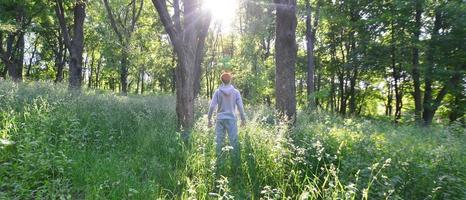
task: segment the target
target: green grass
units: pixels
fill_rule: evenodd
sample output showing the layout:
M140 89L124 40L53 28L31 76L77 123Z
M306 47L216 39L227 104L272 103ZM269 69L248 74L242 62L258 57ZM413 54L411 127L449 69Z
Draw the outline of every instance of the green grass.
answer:
M185 143L177 131L174 110L174 98L169 96L136 96L124 97L87 91L80 95L71 95L61 86L39 83L18 86L7 82L1 82L0 90L0 199L217 199L394 199L466 199L466 175L465 130L457 126L435 126L431 128L424 128L411 125L394 125L387 122L357 118L345 119L323 112L300 112L295 128L290 130L275 119L272 111L265 107L255 107L248 110L249 124L240 131L242 170L241 174L233 174L228 167L219 170L215 170L215 147L213 130L206 129L205 101L200 102L197 111L198 119L189 141Z

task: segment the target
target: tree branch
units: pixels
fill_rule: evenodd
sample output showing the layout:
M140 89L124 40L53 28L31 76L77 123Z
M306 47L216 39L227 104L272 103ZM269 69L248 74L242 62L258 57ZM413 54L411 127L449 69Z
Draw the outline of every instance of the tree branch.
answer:
M144 0L139 1L141 2L140 5L139 10L136 11L136 6L134 3L133 10L133 16L132 20L131 29L130 28L131 33L134 32L135 27L136 23L137 22L139 18L143 8L143 4Z
M103 0L104 4L105 7L109 18L111 23L111 25L117 36L119 41L122 43L123 43L123 37L119 30L118 29L117 25L114 18L112 11L109 5L108 0Z
M318 28L319 23L320 13L321 1L319 0L317 3L316 8L314 20L313 25L312 33L315 38L315 36L316 32Z
M56 13L59 23L60 29L62 30L61 33L64 40L65 46L69 49L71 49L71 40L66 26L66 22L64 16L64 11L63 4L62 0L56 0L56 5L55 9Z
M172 20L167 9L166 1L164 0L152 0L153 3L156 9L159 14L160 19L166 31L170 37L171 41L176 45L173 46L177 46L179 38L177 31L175 28Z

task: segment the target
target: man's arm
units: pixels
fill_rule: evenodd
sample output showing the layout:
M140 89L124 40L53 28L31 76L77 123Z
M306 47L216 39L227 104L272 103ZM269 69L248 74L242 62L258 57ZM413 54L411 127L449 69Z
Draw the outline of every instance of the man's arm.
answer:
M239 91L238 91L236 100L236 104L240 113L240 117L243 125L244 122L245 124L246 119L244 109L244 107L241 96Z
M208 116L208 120L210 123L212 115L214 110L217 105L218 101L217 103L217 92L219 91L216 91L213 96L212 100L209 107Z

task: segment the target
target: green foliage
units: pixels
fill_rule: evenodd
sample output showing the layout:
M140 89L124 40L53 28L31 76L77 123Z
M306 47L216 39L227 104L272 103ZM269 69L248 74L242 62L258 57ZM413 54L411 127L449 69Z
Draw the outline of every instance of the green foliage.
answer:
M396 126L388 122L359 118L346 119L322 112L300 112L295 128L291 129L274 117L274 112L266 107L257 106L248 110L248 125L240 130L242 172L234 175L229 167L219 170L215 169L215 150L213 129L206 129L207 120L204 114L206 101L201 101L197 113L199 117L188 143L184 143L176 129L173 97L164 96L128 97L119 97L108 94L95 94L92 90L76 97L66 92L61 85L54 86L47 83L20 85L2 82L0 92L0 199L161 199L338 199L464 199L466 195L464 187L466 179L465 140L464 128L459 125L425 128L409 125Z

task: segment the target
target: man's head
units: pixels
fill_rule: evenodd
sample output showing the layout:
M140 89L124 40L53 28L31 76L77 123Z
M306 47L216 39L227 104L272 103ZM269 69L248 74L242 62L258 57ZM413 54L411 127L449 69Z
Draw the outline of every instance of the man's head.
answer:
M225 84L230 84L232 77L231 73L227 72L223 72L221 76L220 75L221 81Z

